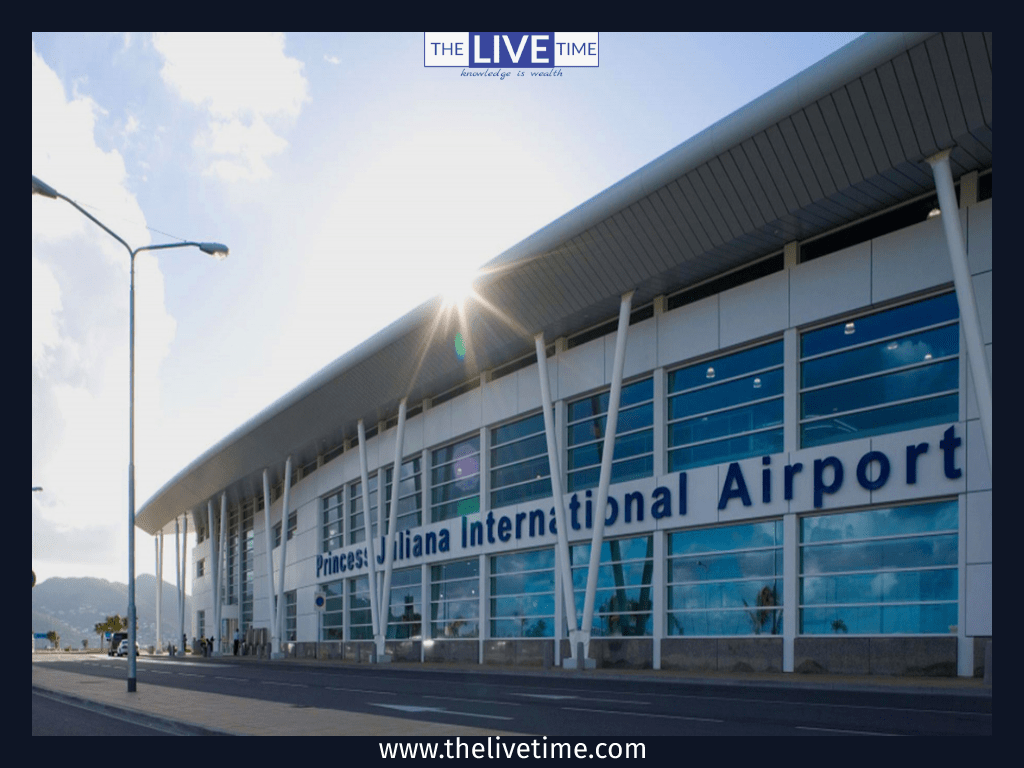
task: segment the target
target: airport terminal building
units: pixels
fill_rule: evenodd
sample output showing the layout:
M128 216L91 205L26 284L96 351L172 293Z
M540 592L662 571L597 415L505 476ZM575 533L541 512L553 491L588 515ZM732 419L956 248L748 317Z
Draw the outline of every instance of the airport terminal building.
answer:
M973 676L981 673L992 630L992 35L984 33L867 34L576 208L484 266L464 306L429 301L351 351L220 441L173 478L137 512L137 526L157 538L158 567L162 567L164 534L196 532L197 545L179 555L191 580L194 615L181 617L188 637L245 635L249 651L365 661L384 649L395 662L545 665L579 661L577 642L598 667Z

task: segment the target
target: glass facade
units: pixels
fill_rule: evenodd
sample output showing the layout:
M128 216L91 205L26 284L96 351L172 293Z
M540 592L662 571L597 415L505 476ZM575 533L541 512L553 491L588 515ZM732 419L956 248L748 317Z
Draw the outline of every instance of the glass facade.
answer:
M783 521L778 520L670 533L668 541L667 635L691 636L777 635L782 633L783 571Z
M349 580L349 603L348 610L349 640L372 640L374 635L372 620L372 612L370 602L369 577L364 575Z
M949 634L958 623L958 501L953 501L807 517L800 520L800 632L806 634Z
M653 536L644 536L636 538L606 541L602 545L591 632L593 637L612 636L649 636L653 633L651 624L653 560ZM572 576L577 616L582 619L585 601L585 592L592 544L571 546Z
M325 607L321 617L321 639L325 641L343 641L344 613L344 582L340 580L333 582L320 584L320 588L326 595Z
M613 455L611 483L615 483L651 476L653 472L653 378L648 378L622 386ZM610 392L605 391L568 403L568 487L569 492L598 487Z
M490 508L497 508L552 495L543 412L491 429L490 468Z
M321 515L322 530L321 534L322 552L327 552L340 548L344 545L344 489L340 489L336 492L325 496L321 500Z
M611 470L613 484L687 469L720 464L715 497L721 494L726 463L784 451L784 428L803 448L915 428L955 424L959 415L959 322L954 294L943 294L794 334L788 368L781 338L657 373L624 385ZM556 548L526 541L548 534L551 481L543 414L535 411L416 455L401 463L396 530L404 532L397 559L427 557L414 566L393 570L388 605L388 640L423 638L424 602L428 602L431 639L555 638L566 615L556 585ZM602 544L591 636L650 638L664 621L663 637L777 637L783 635L783 522L774 518L671 530L694 519L660 515L659 530L623 537L631 525L651 522L656 505L650 490L631 491L629 502L613 488L619 511L612 537ZM959 518L957 498L889 507L821 512L804 505L797 516L793 594L796 635L948 635L956 630L959 613ZM608 390L563 402L566 494L578 493L577 508L590 511L590 490L598 484L609 398ZM368 528L378 535L378 509L388 512L395 467L383 466L369 474L370 526L364 513L361 481L349 482L317 500L320 548L323 553L366 542ZM319 618L321 640L372 640L368 577L364 569L322 585L328 600ZM230 510L224 591L227 603L240 603L242 631L253 622L253 515L261 500ZM761 470L744 470L754 506L782 496L781 484L792 483L800 504L810 492L812 457L796 480L772 461ZM581 541L570 545L570 566L576 614L582 617L591 544ZM932 443L931 450L915 447L919 465L966 467L963 455ZM449 525L451 550L437 547L439 530L415 531L424 525L475 515L463 529ZM286 592L287 639L297 640L299 622L296 592ZM796 385L797 420L785 424L783 403L787 381ZM891 466L888 483L903 482L902 451L883 447ZM661 477L658 490L674 505L687 485ZM708 503L708 493L694 493L694 472L688 497L691 507ZM844 455L847 483L858 483L857 469ZM655 429L664 429L663 456L655 457ZM586 535L582 514L570 536ZM297 512L289 515L289 536L297 531ZM280 523L272 531L273 546L280 544ZM429 517L423 502L429 474ZM484 470L488 494L480 500Z
M554 615L554 570L555 558L553 549L530 551L491 556L490 561L490 590L491 636L496 638L553 637L555 628Z
M421 461L419 457L405 461L402 465L399 486L396 530L400 531L422 525L422 482ZM390 520L391 489L394 471L393 466L386 469L385 476L385 499L386 521ZM385 534L389 523L385 522Z
M285 621L284 640L293 642L297 640L297 602L296 591L285 592Z
M478 558L431 566L431 636L435 638L474 638L479 636L479 587L480 571Z
M707 361L670 372L668 376L668 470L674 471L783 451L783 345L782 340Z
M422 637L422 603L421 570L418 566L414 568L393 571L390 592L387 639L406 639Z
M950 293L806 332L801 337L800 388L800 440L803 448L955 421L959 413L959 318L956 296Z
M298 525L298 516L297 511L290 513L288 520L288 540L291 541L296 533ZM273 544L274 548L280 546L281 542L281 523L277 523L273 528Z
M363 510L363 504L362 481L357 481L349 485L349 544L356 544L366 540L366 516ZM371 530L374 536L377 537L378 519L378 487L377 474L373 473L368 478Z
M478 434L471 437L432 452L431 479L431 521L436 522L477 513L480 509L479 485L480 481L480 439Z

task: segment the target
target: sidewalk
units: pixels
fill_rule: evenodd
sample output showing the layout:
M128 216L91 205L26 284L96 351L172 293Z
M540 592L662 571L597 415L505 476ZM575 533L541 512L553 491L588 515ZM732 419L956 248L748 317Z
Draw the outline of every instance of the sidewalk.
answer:
M140 682L136 693L128 694L125 679L109 679L57 668L48 661L90 661L98 658L87 654L52 655L34 654L32 666L32 690L95 709L143 716L196 735L353 735L379 737L447 737L528 736L489 728L476 728L294 705L220 694L209 694ZM975 678L887 678L829 675L789 675L765 673L683 673L663 671L599 670L582 673L557 669L498 667L471 665L420 665L396 663L403 671L444 672L454 675L487 672L553 678L568 676L610 680L623 678L696 683L727 686L750 685L776 686L780 685L838 690L877 690L925 692L973 696L991 696L991 689ZM251 657L205 658L190 656L180 660L199 664L223 662L300 667L368 667L350 662L289 659L269 661Z

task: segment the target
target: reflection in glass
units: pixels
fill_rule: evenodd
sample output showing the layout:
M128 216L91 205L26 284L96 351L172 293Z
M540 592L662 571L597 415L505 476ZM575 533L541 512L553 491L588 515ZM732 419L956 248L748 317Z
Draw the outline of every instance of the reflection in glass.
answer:
M421 570L417 567L408 569L393 571L390 594L387 639L407 639L421 637L422 607Z
M602 543L593 621L591 628L592 636L650 636L652 632L651 619L651 584L653 572L653 536L644 536L631 539L606 541ZM584 606L591 544L571 546L570 551L576 615L582 617Z
M953 421L958 418L959 354L958 308L954 294L947 294L857 319L854 323L839 323L801 335L800 392L801 447L808 447Z
M738 635L782 634L783 576L782 521L768 521L672 533L669 537L667 629L669 635L725 636Z
M653 469L653 379L649 378L623 386L613 451L612 483L652 476ZM576 491L598 486L610 392L606 391L570 403L568 407L568 491Z
M517 552L495 556L490 557L491 579L490 621L492 637L554 637L554 549L550 548L528 552Z
M778 341L713 360L715 376L708 377L708 361L671 372L668 377L668 446L669 472L782 451L783 396L783 343Z
M901 507L806 517L801 520L800 567L800 631L805 634L947 634L957 622L958 581L958 501L952 500Z
M431 606L432 636L436 638L470 638L479 636L479 559L472 559L431 566Z

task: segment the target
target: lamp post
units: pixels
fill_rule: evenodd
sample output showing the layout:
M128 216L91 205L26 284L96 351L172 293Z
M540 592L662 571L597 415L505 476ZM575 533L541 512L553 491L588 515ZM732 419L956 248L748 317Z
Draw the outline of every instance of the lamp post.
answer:
M195 247L217 258L227 257L229 250L224 244L209 242L184 242L143 246L133 250L122 238L72 200L33 176L32 181L32 195L38 194L50 198L63 199L126 247L130 255L130 363L129 410L129 477L128 484L129 506L128 535L128 667L127 692L136 692L136 607L135 603L134 530L135 507L134 490L134 261L136 254L142 251L159 250L186 247Z

